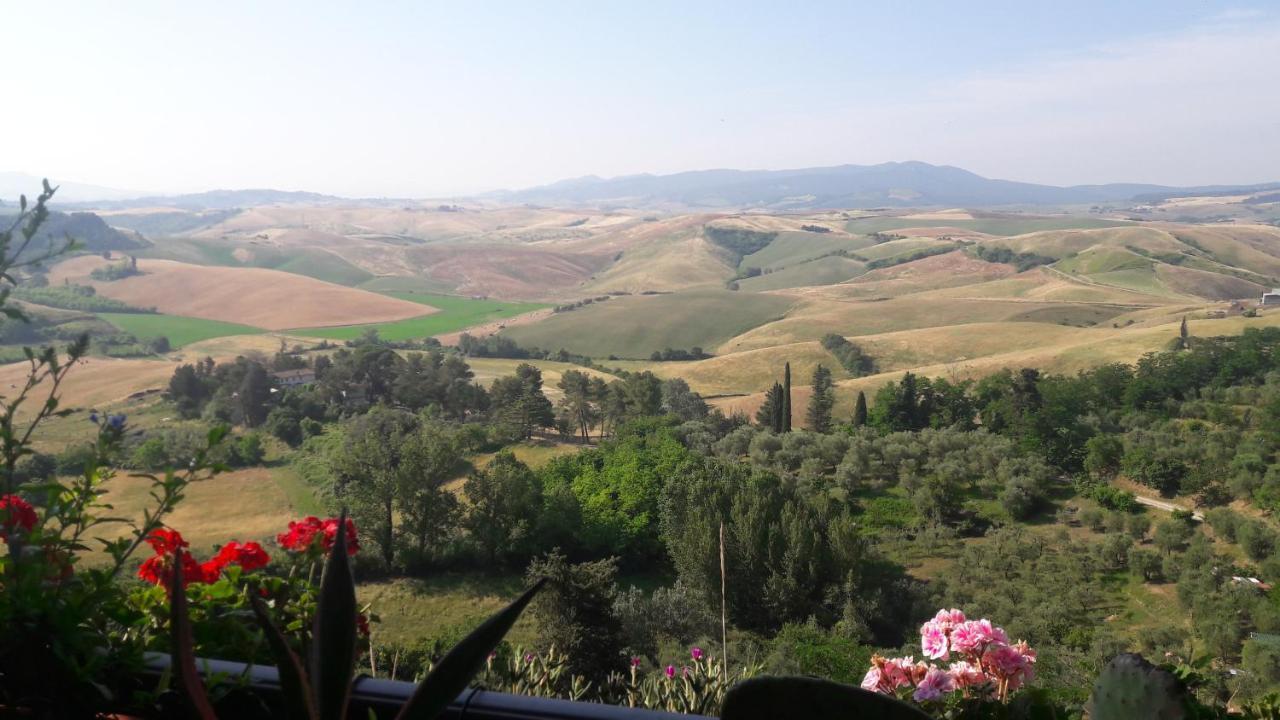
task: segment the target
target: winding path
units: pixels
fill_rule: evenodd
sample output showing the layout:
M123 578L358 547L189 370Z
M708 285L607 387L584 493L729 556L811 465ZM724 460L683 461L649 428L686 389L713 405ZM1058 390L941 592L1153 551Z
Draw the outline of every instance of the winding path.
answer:
M1168 502L1145 496L1135 495L1136 501L1140 504L1168 512L1181 511L1187 511L1188 509L1173 503ZM1204 520L1203 514L1195 510L1191 510L1193 519L1200 521Z

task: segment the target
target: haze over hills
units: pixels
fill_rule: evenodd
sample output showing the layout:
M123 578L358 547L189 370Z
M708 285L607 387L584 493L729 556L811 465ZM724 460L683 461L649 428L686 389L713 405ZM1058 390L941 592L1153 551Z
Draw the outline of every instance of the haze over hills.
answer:
M692 209L743 209L798 210L819 208L1061 206L1134 201L1149 202L1185 196L1218 196L1280 190L1280 183L1183 187L1137 183L1115 183L1064 187L988 178L958 167L908 161L865 165L845 165L777 170L710 169L663 175L645 174L606 178L587 176L519 190L501 190L474 196L476 201L573 207L606 207ZM73 182L61 182L59 202L112 210L148 207L167 207L191 210L219 210L272 205L385 205L405 202L387 198L350 198L312 192L269 189L221 189L185 194L140 193ZM20 173L0 173L0 198L12 199L39 186L40 178Z
M59 204L96 201L121 200L138 197L147 193L50 178L51 184L59 187L57 196ZM8 203L16 201L19 196L24 194L33 202L41 187L42 178L28 173L0 171L0 203Z
M952 206L983 207L1007 205L1066 205L1128 201L1139 195L1150 196L1254 191L1274 188L1280 185L1179 188L1152 184L1120 183L1064 187L986 178L961 168L910 161L869 165L849 165L781 170L706 170L663 175L646 174L613 178L583 177L518 191L493 194L503 201L557 205L679 206L711 208L823 208Z

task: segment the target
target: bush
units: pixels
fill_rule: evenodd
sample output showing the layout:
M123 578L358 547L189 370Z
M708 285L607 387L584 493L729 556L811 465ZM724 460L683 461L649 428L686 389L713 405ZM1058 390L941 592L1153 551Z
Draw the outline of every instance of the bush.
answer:
M769 650L765 663L768 672L775 674L815 676L849 684L858 684L866 672L873 650L852 639L823 629L812 621L804 624L791 623L784 625L770 643Z
M850 375L857 377L874 373L876 368L874 361L870 356L866 355L860 347L839 334L829 333L821 339L822 347L832 354Z
M1246 520L1239 523L1236 533L1239 544L1249 558L1255 562L1260 561L1270 556L1275 548L1276 540L1275 533L1266 526L1259 522Z
M1093 500L1105 509L1123 512L1134 512L1139 506L1136 500L1136 496L1132 493L1105 483L1085 483L1079 490L1080 494Z
M262 436L258 433L254 432L241 437L234 443L233 464L244 467L260 465L265 455L265 451L262 441Z
M55 456L55 467L58 475L78 475L84 472L86 464L96 461L96 455L92 446L85 444L80 445L70 445Z
M1128 567L1133 574L1148 582L1153 582L1161 580L1163 567L1159 556L1154 552L1138 546L1133 546L1128 549L1127 559Z
M658 588L649 595L634 586L619 595L614 607L623 627L626 651L630 655L647 657L656 661L660 642L665 639L673 641L682 646L687 646L698 640L718 633L718 616L704 600L678 579L674 586Z
M1226 508L1212 508L1205 513L1205 519L1216 535L1228 542L1235 543L1237 539L1237 532L1243 519L1235 512Z
M539 644L545 648L553 647L567 654L571 671L600 681L613 672L622 672L628 667L623 654L623 629L616 610L617 590L616 581L617 569L615 559L572 564L559 552L552 553L529 564L527 575L531 583L545 577L550 581L531 606L538 630Z
M1083 524L1095 532L1103 532L1105 529L1105 515L1101 510L1090 508L1083 510L1080 514L1080 519Z
M269 433L292 447L299 445L304 438L304 432L297 412L290 408L278 406L269 411L263 428Z

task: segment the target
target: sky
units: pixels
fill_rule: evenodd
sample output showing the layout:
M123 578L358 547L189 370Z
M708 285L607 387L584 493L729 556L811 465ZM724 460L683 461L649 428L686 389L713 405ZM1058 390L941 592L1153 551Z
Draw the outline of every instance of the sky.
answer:
M584 175L610 176L717 168L769 169L911 160L959 166L990 177L1059 185L1135 181L1180 185L1278 181L1280 171L1280 1L1222 4L1202 0L1038 2L697 2L560 2L106 2L63 0L55 3L6 3L0 57L7 103L0 115L0 169L151 193L266 187L365 197L438 197L501 188L521 188Z

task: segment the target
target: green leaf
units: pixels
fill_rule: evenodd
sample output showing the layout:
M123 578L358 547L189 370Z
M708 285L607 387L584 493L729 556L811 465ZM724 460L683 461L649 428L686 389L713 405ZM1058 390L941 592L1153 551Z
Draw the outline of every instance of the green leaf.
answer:
M489 656L509 631L529 603L546 582L545 577L531 587L515 601L488 619L447 653L422 682L397 716L398 720L435 720L457 696L466 689L469 683L485 664Z
M228 425L220 424L213 427L208 431L207 438L207 444L209 447L213 447L222 441L226 436L228 432Z
M313 720L317 717L310 687L300 659L289 645L285 637L270 619L265 606L259 597L251 595L250 600L254 612L275 657L282 691L285 698L288 717Z
M790 717L823 720L829 718L844 720L855 718L862 720L927 720L931 717L922 711L897 699L860 688L819 679L798 677L759 677L742 682L732 688L726 696L720 716L722 720L749 720Z
M341 514L333 548L324 566L314 621L310 663L310 675L314 690L318 717L324 720L345 720L355 666L357 609L354 583L347 553L345 525L346 513L345 508Z
M170 589L170 629L172 649L171 665L174 669L180 685L197 717L203 720L216 720L216 716L210 704L202 681L196 667L194 651L194 644L182 575L182 561L183 551L179 548L175 552L171 560L173 567Z

